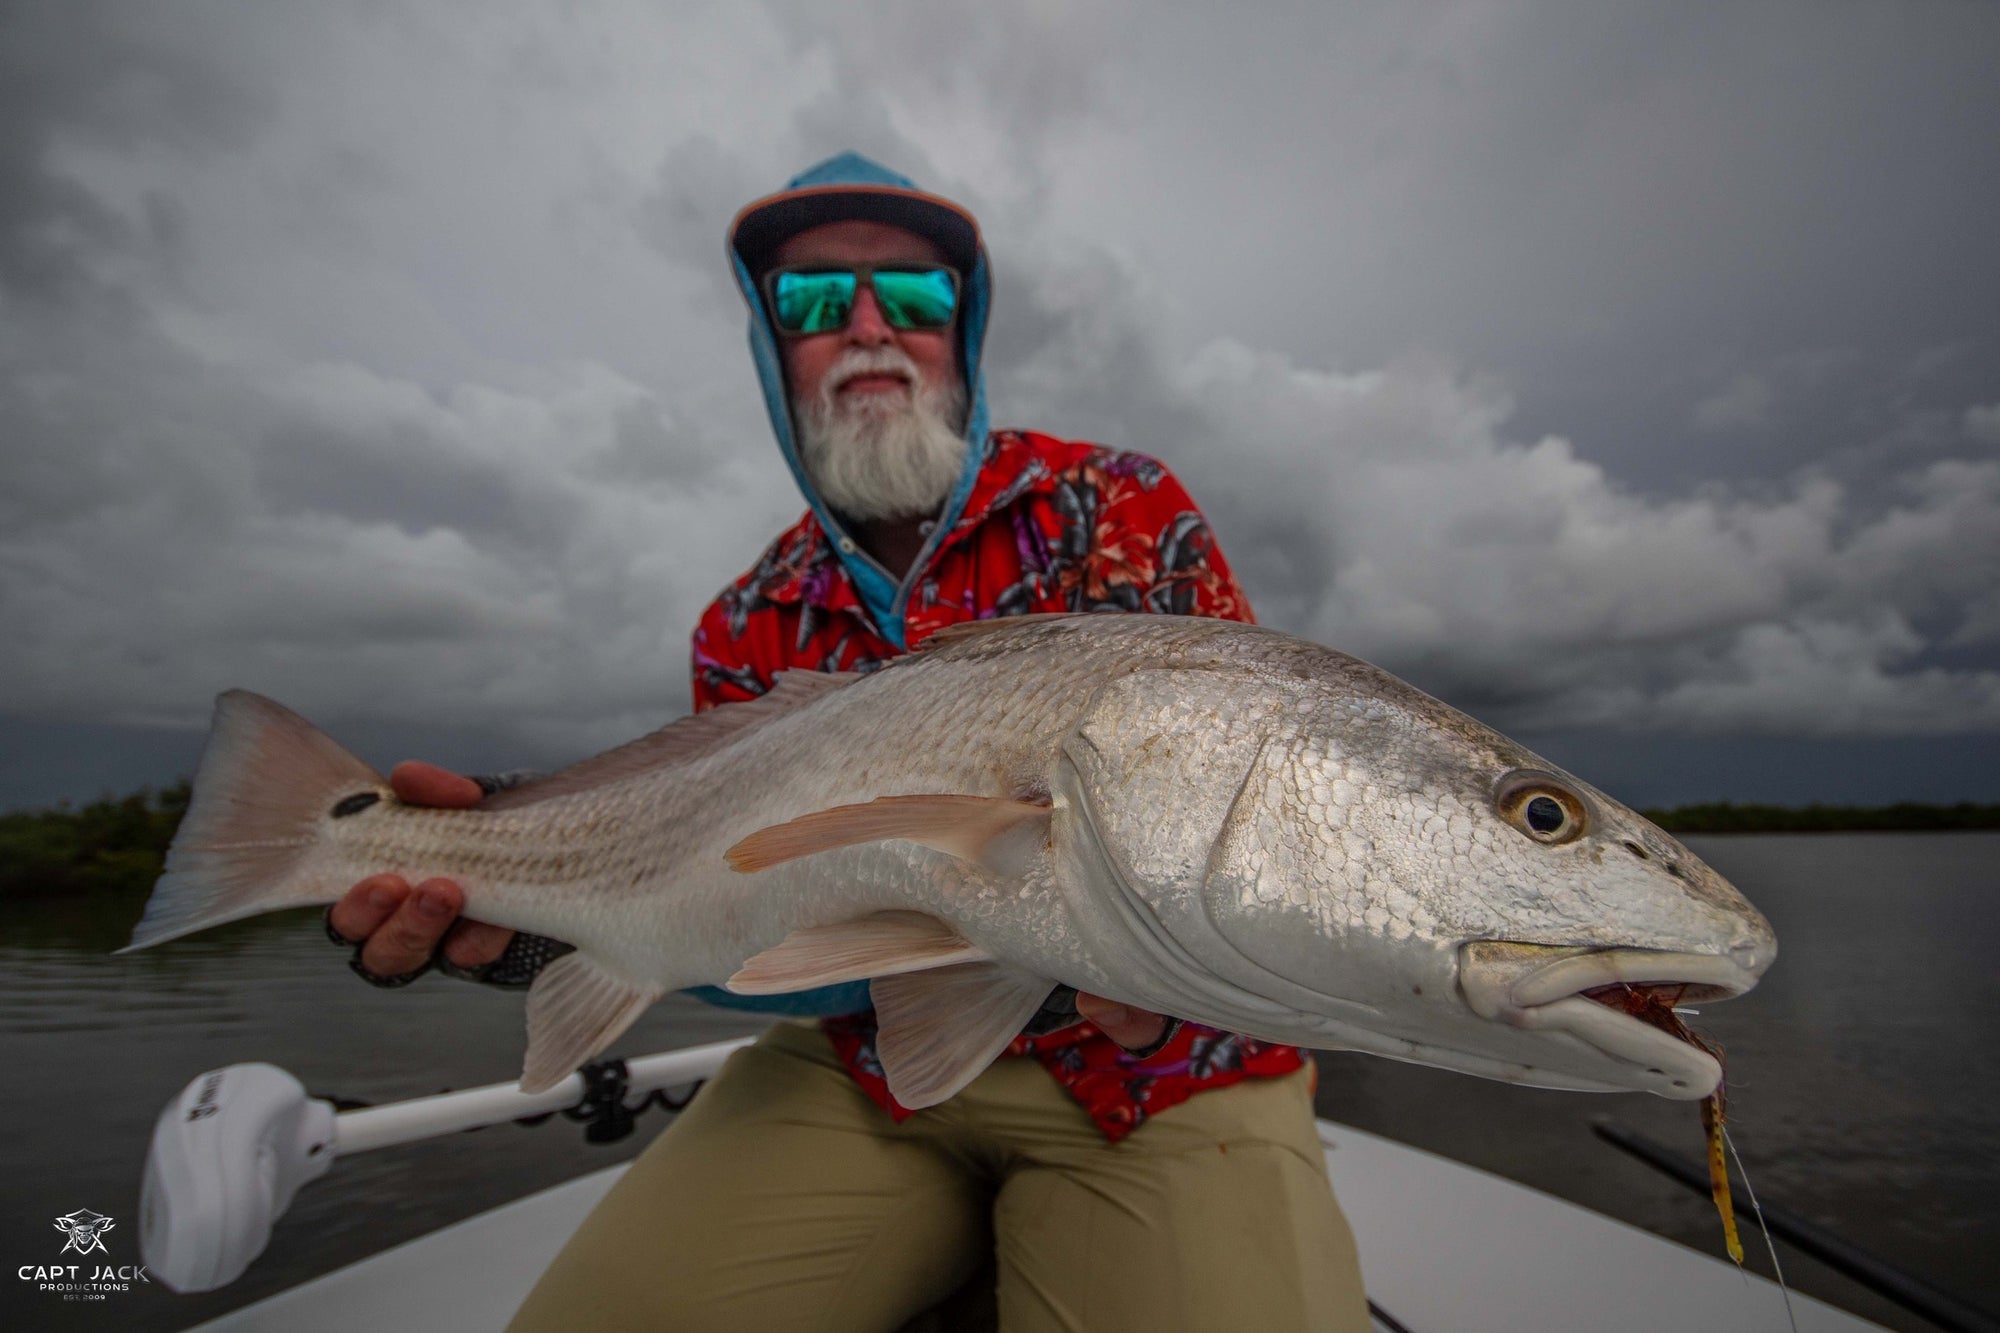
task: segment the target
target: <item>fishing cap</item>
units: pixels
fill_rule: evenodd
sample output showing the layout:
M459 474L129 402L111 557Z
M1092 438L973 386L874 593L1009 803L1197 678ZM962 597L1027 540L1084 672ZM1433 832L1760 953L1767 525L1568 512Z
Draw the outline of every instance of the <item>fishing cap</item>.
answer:
M768 267L772 254L788 237L830 221L860 220L888 223L925 237L937 244L960 274L972 274L980 249L979 231L973 215L954 202L918 189L912 180L850 150L824 160L792 179L782 191L752 202L737 215L728 233L731 249L755 276Z

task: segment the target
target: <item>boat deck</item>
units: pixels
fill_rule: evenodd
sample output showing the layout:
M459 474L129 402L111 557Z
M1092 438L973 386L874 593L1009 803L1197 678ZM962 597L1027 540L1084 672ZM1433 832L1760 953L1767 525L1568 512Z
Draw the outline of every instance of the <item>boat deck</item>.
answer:
M1616 1329L1620 1333L1679 1333L1790 1329L1777 1286L1670 1241L1493 1175L1337 1123L1320 1121L1320 1135L1336 1192L1355 1229L1370 1298L1413 1333ZM354 1264L201 1326L208 1333L280 1329L293 1333L352 1333L357 1327L387 1333L481 1333L502 1328L548 1261L625 1168L618 1165L514 1202ZM1859 1333L1879 1327L1795 1291L1790 1299L1801 1333ZM1746 1243L1757 1244L1752 1220L1744 1218Z

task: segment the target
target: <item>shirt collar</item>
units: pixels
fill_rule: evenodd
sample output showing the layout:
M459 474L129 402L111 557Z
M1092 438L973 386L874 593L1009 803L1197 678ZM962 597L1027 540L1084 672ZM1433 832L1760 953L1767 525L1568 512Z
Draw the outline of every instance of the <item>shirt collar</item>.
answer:
M771 604L803 603L825 610L862 609L861 601L815 511L809 510L769 547L749 576L749 591ZM931 555L933 565L945 551L966 538L996 512L1013 504L1026 495L1053 490L1057 472L1021 432L997 430L985 437L981 466L957 522Z

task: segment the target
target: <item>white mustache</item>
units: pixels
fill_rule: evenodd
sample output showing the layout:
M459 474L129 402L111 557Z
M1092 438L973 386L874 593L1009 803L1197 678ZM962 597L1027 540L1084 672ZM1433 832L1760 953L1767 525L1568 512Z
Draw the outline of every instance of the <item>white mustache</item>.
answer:
M829 399L850 381L863 375L884 374L901 374L913 389L922 382L920 373L914 361L905 353L893 347L857 348L846 350L828 371L823 381L822 397Z

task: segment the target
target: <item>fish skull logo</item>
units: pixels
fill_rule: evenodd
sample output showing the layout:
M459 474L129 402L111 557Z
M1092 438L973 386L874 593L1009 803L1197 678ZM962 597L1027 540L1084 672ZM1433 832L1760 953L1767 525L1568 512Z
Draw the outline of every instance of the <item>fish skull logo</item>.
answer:
M102 1238L103 1234L115 1225L112 1218L87 1209L80 1209L68 1215L55 1218L54 1226L70 1238L63 1248L63 1254L73 1250L81 1254L96 1252L108 1252Z

